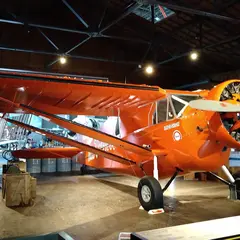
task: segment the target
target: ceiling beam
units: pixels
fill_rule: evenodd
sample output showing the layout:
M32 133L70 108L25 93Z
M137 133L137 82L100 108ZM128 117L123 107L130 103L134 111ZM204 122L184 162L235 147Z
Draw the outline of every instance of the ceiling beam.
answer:
M87 28L90 26L84 21L84 20L74 9L66 0L62 0L62 1L67 8L72 12L83 25Z
M101 16L100 21L98 25L98 29L101 29L101 26L107 12L108 8L108 1L110 0L104 0L106 1L105 4L103 12Z
M111 27L113 26L123 19L129 15L134 11L142 6L142 5L135 2L134 2L129 6L128 6L122 14L116 19L100 30L99 33L101 34L107 30Z
M94 33L89 35L89 36L67 51L63 54L69 54L76 49L81 46L85 43L87 42L94 37L98 35L100 35L111 27L116 24L124 18L128 16L130 14L135 10L141 6L141 5L135 2L132 3L134 4L132 4L125 9L125 10L118 18L114 20L106 26L101 29L97 34ZM54 64L59 60L57 59L48 64L48 67L52 66Z
M65 55L69 55L69 53L70 53L75 50L75 49L79 47L89 40L90 38L91 40L91 36L89 36L83 40L76 45L74 46L63 54ZM58 59L57 59L53 61L46 66L49 67L58 62L60 60Z
M129 41L133 41L145 44L149 44L150 42L137 38L129 38L125 37L108 35L96 32L86 31L78 30L74 29L64 28L53 26L39 24L31 23L28 22L28 26L41 29L54 30L58 31L67 32L73 33L86 35L94 37L101 37L105 38L122 40ZM17 21L13 20L4 19L0 19L0 23L6 23L14 25L20 25L24 26L24 22Z
M31 27L41 28L44 29L55 30L59 31L75 33L80 34L89 35L92 33L90 32L80 30L65 28L53 26L38 24L28 22L27 25ZM7 19L0 19L0 23L6 23L16 25L23 25L23 27L26 23L18 21L11 20Z
M36 28L47 41L58 51L59 49L55 43L39 28L37 26ZM16 15L10 12L9 13L17 22L18 19Z
M68 54L67 57L75 59L82 59L96 61L106 62L123 64L130 65L137 65L141 62L130 61L127 61L115 59L105 58L91 56L83 55L76 55ZM11 51L28 53L41 54L43 55L58 56L59 58L60 54L56 52L54 52L42 51L30 49L16 48L9 47L1 45L0 48L0 50Z
M235 36L233 36L224 40L218 41L220 42L215 43L205 46L203 48L195 49L200 51L202 50L205 50L224 44L240 39L240 34L239 34ZM191 52L191 50L188 50L188 51L179 55L175 56L174 56L171 58L158 62L157 65L160 65L171 62L186 56L190 54Z
M173 4L165 2L164 2L157 0L148 0L146 1L150 4L157 4L168 8L177 11L179 11L196 15L213 18L221 20L229 21L233 22L238 23L240 22L240 19L238 19L222 15L217 14L210 12L200 10L188 7L180 6L182 5Z
M39 28L37 28L37 29L46 40L58 51L59 49L55 43Z
M118 40L127 41L131 42L131 41L135 43L149 44L152 42L143 39L139 39L126 37L116 36L101 34L94 37L98 38L96 37L103 38L115 39Z

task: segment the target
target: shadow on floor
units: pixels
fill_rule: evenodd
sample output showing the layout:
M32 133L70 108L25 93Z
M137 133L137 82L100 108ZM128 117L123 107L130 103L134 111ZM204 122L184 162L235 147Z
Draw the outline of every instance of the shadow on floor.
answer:
M107 181L103 179L97 179L95 180L103 184L108 186L109 187L116 189L120 191L128 194L132 196L137 197L137 189L134 187L119 183Z
M137 193L137 188L130 186L128 186L124 184L114 182L106 181L102 179L96 179L100 182L108 186L123 192L135 197L138 198ZM165 211L170 212L170 211L174 211L179 203L177 199L173 197L165 196L164 195L164 199Z

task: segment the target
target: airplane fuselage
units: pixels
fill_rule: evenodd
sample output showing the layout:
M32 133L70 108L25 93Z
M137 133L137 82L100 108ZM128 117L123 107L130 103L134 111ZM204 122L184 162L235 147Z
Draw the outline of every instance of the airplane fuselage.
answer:
M230 148L239 148L239 143L232 138L223 125L220 113L198 110L187 106L181 117L155 124L150 124L142 128L136 130L126 135L123 139L136 144L147 147L153 150L165 150L167 154L162 154L158 156L158 164L159 178L165 178L171 176L176 170L176 168L183 170L182 174L192 171L213 171L218 169L227 163L230 155ZM137 165L128 165L117 163L99 156L92 155L92 157L86 159L86 164L95 167L104 169L108 171L124 173L140 177L147 175L153 175L153 160L124 150L113 146L107 146L105 150L132 159L138 163ZM216 88L210 91L206 99L212 99L219 100L219 93L230 81L221 84ZM105 125L111 126L111 122ZM83 158L78 159L82 162Z
M158 156L158 164L159 178L165 178L171 176L176 170L176 168L182 169L184 174L190 171L210 171L215 170L225 164L228 160L230 152L230 149L225 147L225 142L219 142L213 135L208 127L209 118L213 118L212 121L216 121L216 119L221 117L217 114L211 117L211 114L197 110L189 109L187 114L181 118L171 120L147 127L134 132L126 136L124 139L139 145L149 147L152 149L166 149L166 156ZM144 171L144 173L137 163L137 165L127 165L114 162L100 156L92 155L86 158L86 164L90 166L101 168L113 172L119 172L141 177L145 174L149 175L153 175L153 161L144 157L123 150L123 149L112 146L106 146L104 150L112 152L121 156L130 158L140 164L141 162ZM80 160L83 163L83 155L79 154Z

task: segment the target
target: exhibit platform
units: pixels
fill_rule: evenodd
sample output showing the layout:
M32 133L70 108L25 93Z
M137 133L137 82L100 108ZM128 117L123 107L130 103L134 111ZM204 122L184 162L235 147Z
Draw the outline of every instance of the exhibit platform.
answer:
M189 239L200 240L232 239L240 239L240 216L233 217L219 219L182 225L146 231L134 233L131 234L131 240L153 240L158 239L165 240L176 239L180 240L182 239L187 240Z
M74 240L71 236L64 232L60 232L58 233L53 233L45 235L33 236L19 237L9 238L1 239L4 240Z

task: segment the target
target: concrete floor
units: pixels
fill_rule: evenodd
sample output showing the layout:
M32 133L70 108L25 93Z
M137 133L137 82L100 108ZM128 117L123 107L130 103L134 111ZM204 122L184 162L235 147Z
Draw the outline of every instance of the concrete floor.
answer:
M139 204L136 192L136 187L138 183L138 179L126 176L111 176L102 174L97 176L82 176L60 177L51 179L47 178L38 181L36 202L33 207L12 209L5 207L4 202L0 201L0 238L42 234L60 231L65 231L76 239L117 239L119 232L126 232L131 231L136 232L165 227L189 223L231 216L240 215L240 201L232 201L227 199L228 191L227 187L221 183L211 182L183 181L176 181L165 194L166 213L158 215L149 216L147 212L142 210L138 210Z

